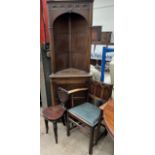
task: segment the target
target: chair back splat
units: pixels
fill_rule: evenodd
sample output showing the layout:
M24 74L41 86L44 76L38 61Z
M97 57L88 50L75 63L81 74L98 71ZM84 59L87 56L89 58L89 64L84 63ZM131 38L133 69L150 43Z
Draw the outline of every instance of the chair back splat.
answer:
M58 93L58 98L61 104L65 107L67 106L65 105L69 98L69 96L68 91L60 87L59 86L58 91L57 95Z
M89 86L89 91L88 93L89 101L92 102L98 106L99 106L104 103L111 97L112 93L113 85L109 84L102 83L97 81L91 80Z

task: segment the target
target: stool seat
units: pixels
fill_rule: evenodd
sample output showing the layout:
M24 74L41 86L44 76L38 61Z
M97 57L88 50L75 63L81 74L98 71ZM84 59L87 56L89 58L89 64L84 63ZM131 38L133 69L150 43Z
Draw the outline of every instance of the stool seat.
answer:
M57 127L57 123L59 119L62 119L63 123L64 121L63 116L64 118L65 108L61 105L56 105L48 107L43 110L43 114L45 122L46 129L46 133L48 133L48 121L52 122L53 123L53 127L55 139L56 143L58 143L58 138Z
M53 121L58 119L62 117L65 111L66 110L62 107L64 106L59 105L56 105L48 107L43 110L43 116L47 119Z

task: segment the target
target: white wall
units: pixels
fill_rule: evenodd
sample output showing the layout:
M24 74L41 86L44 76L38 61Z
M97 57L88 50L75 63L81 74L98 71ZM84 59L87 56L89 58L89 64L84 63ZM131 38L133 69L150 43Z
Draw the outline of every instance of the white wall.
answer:
M94 0L93 16L93 26L99 26L97 25L101 26L100 25L102 26L102 31L110 31L114 32L114 0ZM112 35L112 43L113 41L113 33Z

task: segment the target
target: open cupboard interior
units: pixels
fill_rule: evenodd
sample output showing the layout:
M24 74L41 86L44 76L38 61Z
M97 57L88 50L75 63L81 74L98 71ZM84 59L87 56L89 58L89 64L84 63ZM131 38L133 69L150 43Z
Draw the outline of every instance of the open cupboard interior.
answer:
M54 30L54 34L55 58L55 72L63 70L63 69L74 68L86 71L88 70L88 63L85 61L89 55L88 54L87 48L89 41L89 35L88 24L84 17L75 13L64 13L64 14L58 17L55 21L53 26Z

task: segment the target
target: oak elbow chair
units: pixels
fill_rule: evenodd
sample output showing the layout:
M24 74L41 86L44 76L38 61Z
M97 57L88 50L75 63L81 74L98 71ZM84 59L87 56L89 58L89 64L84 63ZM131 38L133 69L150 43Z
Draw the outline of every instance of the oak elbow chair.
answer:
M98 143L97 142L99 137L99 132L102 119L102 112L99 108L98 106L99 106L108 100L111 96L112 92L112 87L114 86L107 84L103 84L99 82L90 80L91 81L88 88L79 88L71 90L66 90L62 88L58 87L59 92L59 96L61 94L60 98L64 101L64 100L68 99L68 104L70 104L70 107L67 107L67 115L66 119L67 125L67 136L70 136L70 130L77 126L79 127L83 127L86 126L90 128L90 135L89 150L89 154L92 154L93 150L93 146ZM84 97L80 96L77 96L78 93L83 93L81 92L85 92L85 96ZM94 138L95 133L96 131L96 138ZM81 100L82 100L82 102L78 101ZM74 127L73 125L74 123ZM71 126L72 124L72 128Z

